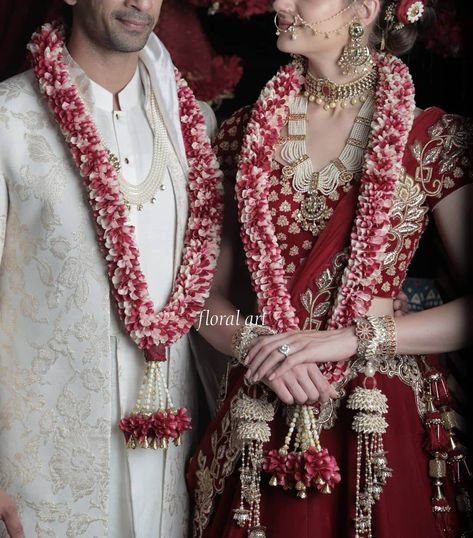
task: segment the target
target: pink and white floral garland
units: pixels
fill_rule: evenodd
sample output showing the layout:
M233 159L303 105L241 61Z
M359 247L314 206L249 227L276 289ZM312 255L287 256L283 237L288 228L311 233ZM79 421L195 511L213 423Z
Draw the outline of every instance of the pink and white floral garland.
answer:
M140 349L145 350L146 361L166 361L166 349L188 332L202 309L209 292L218 257L223 206L223 194L220 171L206 132L205 122L197 102L186 81L175 71L181 126L189 168L188 187L190 213L184 243L182 260L168 304L157 313L148 292L148 285L140 266L139 251L135 240L134 227L127 222L127 210L116 172L101 141L93 120L87 113L86 108L63 60L64 34L60 25L47 23L35 34L28 47L32 58L33 68L40 87L60 127L87 189L101 248L104 252L112 290L118 306L118 311L127 331ZM183 430L191 426L184 410L179 410L172 418L171 430L177 419ZM167 437L175 438L174 434Z
M329 324L332 329L349 325L355 317L365 315L371 303L372 297L371 291L381 268L390 224L389 215L408 137L414 118L414 87L407 67L398 58L378 53L375 58L379 79L375 99L375 112L363 170L357 212L351 238L349 261L343 275ZM277 241L268 201L270 190L270 166L279 132L286 118L289 100L300 92L304 80L301 66L294 63L282 68L263 90L254 108L244 137L236 183L236 193L241 224L241 234L254 289L257 295L260 310L276 332L285 332L299 329L299 322L288 291L282 255ZM347 362L321 364L321 369L331 383L341 379L347 366Z

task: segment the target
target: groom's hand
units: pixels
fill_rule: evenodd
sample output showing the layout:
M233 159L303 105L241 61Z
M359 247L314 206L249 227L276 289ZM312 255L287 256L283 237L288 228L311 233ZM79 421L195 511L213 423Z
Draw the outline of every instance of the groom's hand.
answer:
M22 526L20 520L15 501L2 490L0 490L0 518L4 523L10 538L25 538Z

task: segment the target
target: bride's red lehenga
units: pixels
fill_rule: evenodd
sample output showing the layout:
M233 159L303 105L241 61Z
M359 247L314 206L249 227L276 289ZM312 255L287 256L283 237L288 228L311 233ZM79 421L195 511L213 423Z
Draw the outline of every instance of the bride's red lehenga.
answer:
M457 466L447 463L448 473L443 490L451 512L434 515L432 504L434 493L433 481L429 476L429 461L434 457L425 449L429 428L427 424L429 386L436 392L438 387L428 379L439 366L437 357L398 356L394 359L382 360L376 378L378 388L387 396L389 408L386 418L389 426L384 436L384 446L392 473L373 509L372 536L378 538L460 537L461 532L455 497L461 489L454 485L451 474ZM415 118L405 150L402 173L397 183L388 246L382 270L372 294L377 297L394 298L398 294L431 212L437 203L453 192L472 181L472 157L468 139L468 125L461 117L447 114L437 108L429 108ZM334 196L326 200L333 213L325 229L316 237L295 224L293 216L300 204L283 178L280 163L273 161L271 167L271 192L269 198L272 219L285 262L292 302L303 329L325 329L329 313L346 264L351 232L355 215L359 185L357 179L338 188ZM267 538L329 538L354 536L355 495L357 438L352 428L353 412L346 408L346 397L361 383L355 360L348 372L342 397L336 402L333 415L321 432L321 442L337 460L342 478L330 495L311 490L305 499L296 498L295 491L269 486L270 475L263 472L261 482L261 524L265 526ZM188 480L194 504L193 536L209 538L244 538L249 530L238 527L233 519L233 511L240 505L240 482L239 469L241 452L232 430L231 407L244 387L242 366L234 365L226 380L223 402L190 463ZM251 110L246 108L236 113L222 125L215 145L227 180L234 183L240 149ZM265 444L265 450L281 448L288 428L283 406L279 406L271 426L271 441ZM434 403L439 409L448 398L434 395Z

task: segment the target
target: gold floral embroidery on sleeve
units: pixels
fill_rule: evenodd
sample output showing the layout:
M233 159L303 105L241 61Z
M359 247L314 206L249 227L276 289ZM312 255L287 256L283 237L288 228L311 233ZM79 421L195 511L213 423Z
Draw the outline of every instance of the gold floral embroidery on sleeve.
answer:
M444 114L428 131L430 138L424 145L417 140L411 145L410 150L418 165L415 178L422 186L426 194L433 197L441 198L444 189L451 189L464 173L464 169L472 165L466 151L471 145L471 121L455 115ZM438 176L434 176L435 167L438 171Z
M418 233L422 231L428 209L424 203L427 196L418 183L411 177L403 169L396 186L396 194L394 203L390 213L391 227L389 233L390 247L384 258L384 266L395 269L388 274L396 274L396 268L401 260L400 255L403 249L413 245L408 241L408 237Z

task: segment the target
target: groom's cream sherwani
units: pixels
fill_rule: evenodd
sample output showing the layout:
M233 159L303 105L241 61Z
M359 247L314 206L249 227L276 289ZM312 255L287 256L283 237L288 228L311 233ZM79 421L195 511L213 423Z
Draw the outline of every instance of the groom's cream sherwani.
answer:
M93 222L79 174L73 164L61 134L39 93L31 70L0 84L0 487L17 500L27 537L184 538L187 534L188 503L183 471L193 436L186 433L183 446L166 452L145 450L125 451L116 421L133 407L144 368L143 356L120 327L110 297L104 259L98 248ZM172 63L162 44L153 34L140 56L140 67L132 81L119 95L121 111L112 112L111 94L88 79L72 59L68 58L72 74L108 147L119 156L126 180L138 184L147 174L152 161L153 133L150 120L149 95L155 93L167 131L164 189L158 192L156 205L146 204L143 211L131 210L145 275L149 281L152 298L159 309L166 302L180 259L188 211L186 188L187 165L179 120L177 96ZM167 369L169 386L176 405L187 407L196 420L196 382L187 337L173 347ZM204 107L210 129L214 128L214 117Z

